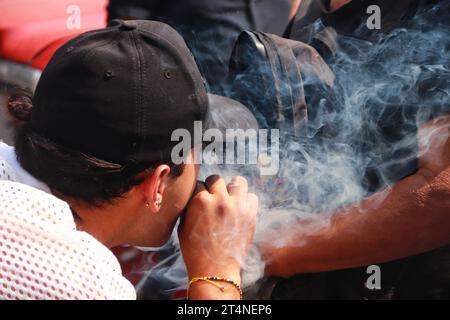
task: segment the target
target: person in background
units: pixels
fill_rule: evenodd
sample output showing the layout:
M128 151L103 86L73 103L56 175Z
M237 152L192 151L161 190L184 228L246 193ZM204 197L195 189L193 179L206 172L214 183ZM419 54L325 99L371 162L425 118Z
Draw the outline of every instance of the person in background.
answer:
M109 19L119 18L124 19L142 19L162 21L174 27L183 37L194 54L202 74L206 80L211 92L219 94L226 94L226 83L229 60L235 42L240 33L245 30L266 32L279 35L283 33L289 21L289 14L298 4L298 0L185 0L181 1L171 0L110 0L109 11Z

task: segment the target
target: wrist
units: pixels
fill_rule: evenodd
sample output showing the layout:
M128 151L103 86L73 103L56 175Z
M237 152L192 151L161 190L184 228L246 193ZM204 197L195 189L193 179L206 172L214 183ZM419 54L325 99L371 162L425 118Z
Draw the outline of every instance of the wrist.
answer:
M215 266L209 265L210 266L205 266L197 268L189 269L188 267L188 275L190 281L197 277L221 277L229 279L235 281L239 285L241 285L241 279L240 270L241 272L240 266L236 265L219 266Z
M222 288L218 288L218 286L205 281L197 281L190 284L188 290L188 299L191 300L239 300L242 298L241 295L240 285L239 287L230 283L217 281L217 283Z

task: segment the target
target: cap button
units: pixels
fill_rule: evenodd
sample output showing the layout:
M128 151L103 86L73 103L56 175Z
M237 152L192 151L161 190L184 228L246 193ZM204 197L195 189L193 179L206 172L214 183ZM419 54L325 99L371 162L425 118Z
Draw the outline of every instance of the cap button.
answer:
M121 30L126 31L131 31L137 29L137 25L136 21L128 20L127 21L123 21L121 26L120 27Z

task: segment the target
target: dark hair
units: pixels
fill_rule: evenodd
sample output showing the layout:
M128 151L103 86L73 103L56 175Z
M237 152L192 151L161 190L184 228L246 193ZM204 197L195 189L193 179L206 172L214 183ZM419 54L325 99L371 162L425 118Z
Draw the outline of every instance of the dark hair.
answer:
M9 98L7 107L10 113L17 119L22 121L26 121L30 120L32 108L32 95L28 91L22 90L18 90L12 94Z
M32 95L23 93L12 94L8 104L8 109L15 118L26 122L16 129L15 142L15 147L17 158L22 167L33 176L44 183L52 190L62 195L75 199L92 206L99 206L105 203L121 197L127 192L144 181L146 177L154 168L163 163L140 163L125 165L111 163L77 151L66 148L40 135L34 131L27 121L31 118L32 106ZM180 176L183 171L184 165L175 165L168 161L173 176Z

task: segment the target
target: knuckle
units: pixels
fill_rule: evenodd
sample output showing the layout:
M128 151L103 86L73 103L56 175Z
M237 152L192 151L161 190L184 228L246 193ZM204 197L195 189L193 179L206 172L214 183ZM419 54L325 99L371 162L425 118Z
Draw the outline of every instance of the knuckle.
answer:
M193 202L199 204L209 204L211 200L211 199L210 195L206 192L200 192L193 198Z
M217 204L217 211L219 215L227 215L233 213L233 207L229 202L225 201L222 201Z
M221 176L217 175L212 175L208 177L207 177L205 181L205 183L209 184L213 184L221 181L224 179Z

